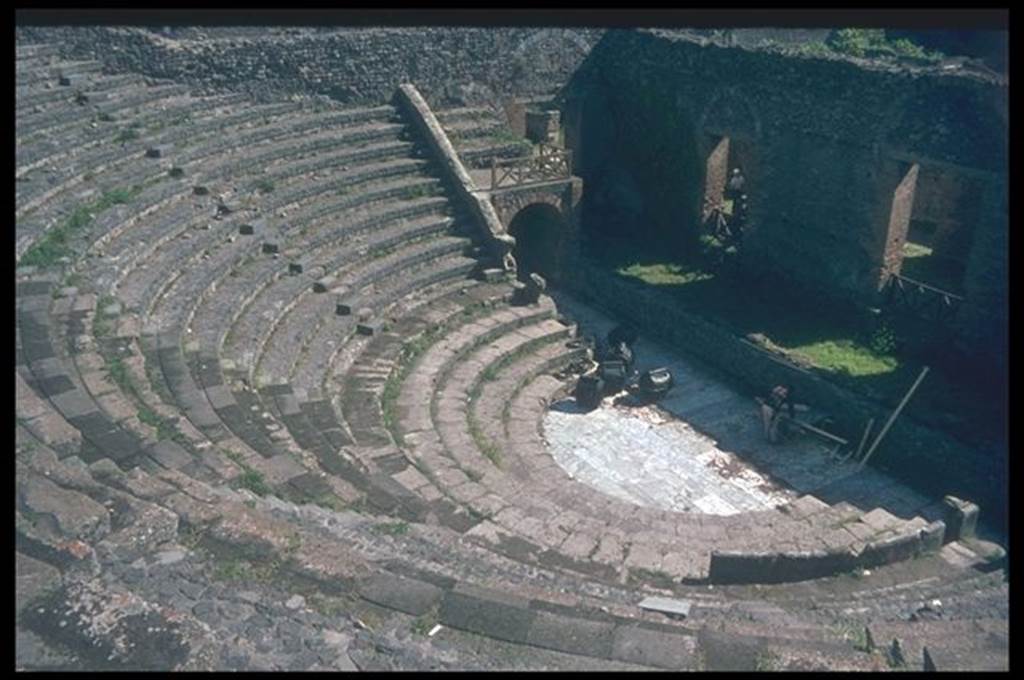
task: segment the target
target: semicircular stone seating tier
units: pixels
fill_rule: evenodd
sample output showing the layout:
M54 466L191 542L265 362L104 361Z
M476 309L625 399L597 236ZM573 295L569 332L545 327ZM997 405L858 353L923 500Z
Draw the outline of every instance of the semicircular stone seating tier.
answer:
M195 96L183 85L106 72L98 61L64 59L53 45L18 45L16 69L16 297L17 527L19 568L75 574L83 554L117 575L172 549L201 574L212 568L195 546L226 547L249 559L269 559L281 573L332 593L339 588L403 616L431 616L448 626L507 642L633 668L701 668L707 651L698 627L635 607L638 593L686 596L696 617L736 640L770 639L793 654L812 648L843 668L868 668L877 660L853 649L844 636L817 629L857 605L861 620L891 620L899 597L883 587L833 592L835 576L823 574L814 614L786 619L785 631L751 614L760 599L740 585L711 590L713 553L859 554L872 543L935 535L936 523L802 496L775 509L724 516L646 507L612 497L575 479L554 461L541 425L549 405L568 391L564 368L587 357L577 326L551 297L526 307L511 304L512 285L481 246L478 231L403 110L387 104L356 109L318 98L255 105L243 95ZM465 107L439 112L439 119L467 161L516 152L517 145L493 110ZM1005 584L973 570L967 565L906 589L906 599L936 596L965 608L1005 596ZM199 606L172 620L216 649L229 648L227 632L202 626ZM138 579L119 596L145 604L186 596L148 590L156 581ZM803 596L800 584L776 584L774 612L795 609ZM913 655L961 622L950 621L909 645ZM913 569L893 563L892 584L913 582ZM147 668L128 648L114 648L110 656ZM285 644L274 663L300 657ZM260 646L250 626L239 644ZM885 635L907 636L898 622ZM67 577L64 597L78 592Z

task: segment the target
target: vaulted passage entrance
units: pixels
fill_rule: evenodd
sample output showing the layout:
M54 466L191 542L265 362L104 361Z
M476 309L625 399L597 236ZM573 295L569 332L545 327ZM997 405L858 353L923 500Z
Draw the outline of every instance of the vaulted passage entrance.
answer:
M563 218L558 209L548 204L538 203L527 206L514 216L507 230L517 240L513 252L518 265L518 278L523 281L532 273L538 273L550 283L557 278L557 272L558 253L567 228Z

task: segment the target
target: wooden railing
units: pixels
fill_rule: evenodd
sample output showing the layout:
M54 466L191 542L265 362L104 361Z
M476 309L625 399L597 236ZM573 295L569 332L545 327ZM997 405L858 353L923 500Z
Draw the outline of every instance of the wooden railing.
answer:
M892 274L886 284L885 297L887 304L902 307L930 320L941 322L951 321L956 315L958 309L965 298L904 276Z
M541 145L537 154L504 160L492 159L491 170L491 188L496 189L505 186L512 186L570 178L572 173L571 151Z

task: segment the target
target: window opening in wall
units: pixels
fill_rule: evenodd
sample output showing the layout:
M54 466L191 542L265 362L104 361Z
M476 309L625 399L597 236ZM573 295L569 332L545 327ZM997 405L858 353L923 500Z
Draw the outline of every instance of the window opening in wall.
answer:
M962 294L968 254L972 244L974 227L979 211L981 184L979 180L964 177L952 170L938 169L922 166L918 174L911 216L899 271L900 275L955 294Z

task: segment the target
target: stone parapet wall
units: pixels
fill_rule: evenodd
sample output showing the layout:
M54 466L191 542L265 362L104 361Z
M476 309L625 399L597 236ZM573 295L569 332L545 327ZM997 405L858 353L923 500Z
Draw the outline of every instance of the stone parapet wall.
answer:
M851 548L798 552L712 551L708 580L714 583L780 583L822 578L861 568L873 568L905 560L925 553L934 552L941 548L945 524L939 520L924 528L869 542L858 552Z
M514 238L506 233L488 197L478 192L476 185L463 165L450 141L428 105L415 87L410 84L402 84L396 94L397 101L407 113L415 127L425 140L431 152L439 162L446 178L450 182L480 228L488 249L500 264L514 244Z

